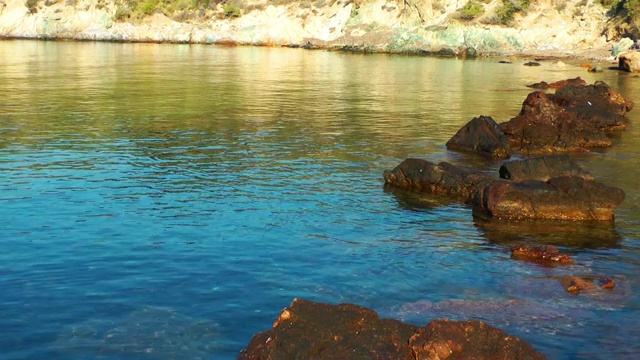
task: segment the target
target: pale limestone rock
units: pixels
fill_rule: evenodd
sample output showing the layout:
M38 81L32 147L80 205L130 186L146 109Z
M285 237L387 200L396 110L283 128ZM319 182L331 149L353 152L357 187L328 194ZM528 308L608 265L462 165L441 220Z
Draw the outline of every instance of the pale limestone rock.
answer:
M636 51L628 51L618 55L619 64L619 68L631 72L640 72L640 52Z

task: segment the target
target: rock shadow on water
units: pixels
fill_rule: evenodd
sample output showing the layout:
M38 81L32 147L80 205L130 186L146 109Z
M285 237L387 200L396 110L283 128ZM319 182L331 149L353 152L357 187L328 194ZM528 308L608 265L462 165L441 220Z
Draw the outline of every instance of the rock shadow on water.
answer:
M56 343L56 351L62 355L67 354L81 355L91 358L98 355L117 354L134 358L157 359L176 359L180 358L197 359L208 359L221 345L217 340L219 333L218 325L209 321L199 320L175 312L169 309L156 307L143 307L119 319L93 319L67 327L59 336Z
M454 205L459 205L463 199L442 195L430 193L422 193L409 191L392 186L384 186L384 192L393 195L398 203L399 207L406 210L417 211L422 211L426 210L429 211ZM469 210L471 213L471 208Z
M495 244L509 246L525 244L546 245L552 245L580 249L589 249L612 248L618 247L622 239L621 235L617 232L613 223L605 222L582 222L550 220L546 221L530 221L486 220L475 218L474 225L490 243Z

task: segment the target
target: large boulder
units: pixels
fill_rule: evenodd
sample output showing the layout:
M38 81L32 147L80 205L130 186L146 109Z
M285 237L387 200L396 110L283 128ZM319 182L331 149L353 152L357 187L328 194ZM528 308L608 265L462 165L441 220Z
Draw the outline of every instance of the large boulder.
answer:
M618 55L619 69L624 70L630 72L640 72L640 52L636 51L627 51L629 52L624 52Z
M488 185L476 193L473 203L473 212L475 216L485 219L534 220L580 220L613 221L616 207L623 201L625 194L621 189L607 186L595 180L585 178L578 176L558 176L545 181L533 180L527 180L516 182L495 182Z
M568 110L554 102L552 98L543 92L531 92L524 102L519 115L504 123L500 123L500 128L510 140L512 147L517 148L524 154L537 154L586 150L592 148L610 147L612 143L610 139L597 123L588 118L580 117L578 112ZM617 125L622 125L620 115L612 114L618 121Z
M605 83L597 80L594 84L581 86L579 85L568 85L556 90L555 94L549 96L552 100L566 109L577 112L578 118L591 119L599 129L606 130L614 130L625 127L619 123L621 116L632 110L634 103L613 90Z
M390 319L380 319L375 311L352 304L331 305L298 299L294 299L289 307L283 310L271 329L255 335L247 347L240 354L238 360L259 360L359 359L366 360L379 359L414 360L459 359L545 359L545 356L535 351L531 345L498 329L479 321L468 321L462 322L442 320L433 321L423 328Z
M490 183L499 180L492 176L474 169L470 169L457 167L446 162L435 164L423 159L410 158L405 160L397 166L392 171L385 171L383 174L386 186L392 186L416 192L426 192L456 197L464 201L468 201L472 199L476 191Z
M511 155L509 140L499 127L495 120L489 116L482 115L471 120L458 131L446 144L448 149L455 150L478 153L483 156L490 158L509 158Z

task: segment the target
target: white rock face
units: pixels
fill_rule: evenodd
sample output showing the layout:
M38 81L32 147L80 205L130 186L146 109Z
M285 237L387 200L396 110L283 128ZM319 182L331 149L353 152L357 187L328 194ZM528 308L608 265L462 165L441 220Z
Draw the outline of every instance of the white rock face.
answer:
M242 3L243 13L238 17L225 17L222 3L214 9L200 10L199 16L193 16L183 22L174 21L165 14L156 13L138 20L116 21L116 13L122 6L120 0L93 1L89 0L38 0L35 7L28 9L26 0L0 0L0 37L23 38L57 38L87 40L210 43L231 43L251 45L306 46L364 51L415 53L439 53L453 55L470 52L478 54L505 54L553 52L557 55L568 55L578 51L588 56L590 48L601 52L609 46L601 33L607 19L605 10L596 0L542 0L533 2L523 15L517 13L510 27L496 25L495 10L502 5L501 0L492 0L488 3L480 2L485 8L485 14L472 21L459 20L458 12L469 0L316 0L280 1L246 0Z

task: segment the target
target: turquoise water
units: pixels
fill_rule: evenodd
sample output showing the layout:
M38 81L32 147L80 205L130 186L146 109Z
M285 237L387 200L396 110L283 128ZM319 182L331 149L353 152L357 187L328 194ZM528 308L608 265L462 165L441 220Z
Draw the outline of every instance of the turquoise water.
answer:
M333 303L348 302L371 307L382 315L422 325L435 318L482 319L526 340L553 359L573 358L608 359L640 355L640 280L640 150L639 109L630 113L630 126L609 150L583 155L578 159L605 183L622 187L628 194L617 215L615 227L586 225L558 226L548 224L491 226L474 222L468 206L383 190L382 171L411 156L469 164L493 171L500 165L445 150L444 143L468 120L483 113L503 122L516 114L528 91L524 84L581 76L589 82L601 79L631 99L640 101L639 79L613 71L593 75L576 66L557 67L550 61L537 68L480 59L472 61L377 55L367 56L295 49L223 48L210 46L0 41L0 262L0 359L233 359L256 332L269 329L280 311L296 297ZM548 268L509 259L509 244L522 241L556 244L576 258L576 266ZM608 276L619 284L614 290L575 295L564 292L557 278L563 275Z

